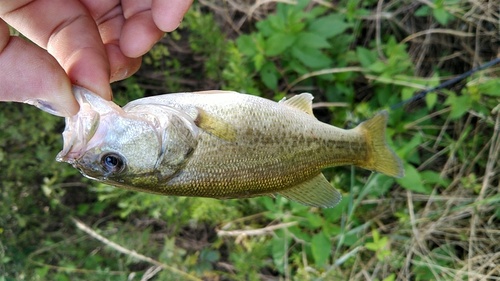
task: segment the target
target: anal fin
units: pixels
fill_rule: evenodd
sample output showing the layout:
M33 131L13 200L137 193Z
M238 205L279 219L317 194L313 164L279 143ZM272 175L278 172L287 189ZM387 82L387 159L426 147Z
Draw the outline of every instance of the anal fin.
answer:
M297 185L285 190L278 192L278 194L290 200L306 205L316 207L326 208L330 208L336 206L340 201L342 197L338 190L335 189L326 179L323 174L320 174L311 179L305 181Z

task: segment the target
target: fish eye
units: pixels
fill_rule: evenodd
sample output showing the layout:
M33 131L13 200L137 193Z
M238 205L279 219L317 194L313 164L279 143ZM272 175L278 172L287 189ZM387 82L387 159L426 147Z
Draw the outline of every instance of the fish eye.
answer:
M121 172L124 168L124 160L122 156L116 153L106 153L101 156L101 164L104 169L107 173L117 173Z

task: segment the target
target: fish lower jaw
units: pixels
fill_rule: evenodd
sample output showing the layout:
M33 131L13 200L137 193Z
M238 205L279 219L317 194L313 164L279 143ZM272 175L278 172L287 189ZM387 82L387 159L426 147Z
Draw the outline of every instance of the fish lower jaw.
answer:
M81 153L77 152L69 152L65 153L63 152L65 151L61 152L56 156L56 161L61 162L65 162L70 164L74 166L77 162L81 155Z

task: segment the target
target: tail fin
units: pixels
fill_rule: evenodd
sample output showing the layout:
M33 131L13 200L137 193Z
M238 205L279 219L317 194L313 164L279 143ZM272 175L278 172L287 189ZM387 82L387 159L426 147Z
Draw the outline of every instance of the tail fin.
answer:
M363 168L379 172L390 176L399 178L404 176L404 169L401 160L387 144L385 137L385 134L388 116L387 111L382 111L370 119L360 124L356 129L360 130L367 140L368 144L371 148L372 154L371 158Z

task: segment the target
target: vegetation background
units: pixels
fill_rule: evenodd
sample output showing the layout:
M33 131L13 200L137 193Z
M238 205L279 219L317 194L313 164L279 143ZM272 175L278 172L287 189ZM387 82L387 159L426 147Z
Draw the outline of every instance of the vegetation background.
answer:
M1 103L0 109L0 280L431 280L500 280L500 70L498 66L480 72L450 89L429 94L424 100L390 111L388 135L391 145L405 162L406 177L398 180L348 167L326 170L326 176L345 196L340 205L332 209L309 208L280 198L259 198L223 201L199 198L167 197L127 191L89 181L68 165L53 160L62 146L63 120L26 105ZM374 114L412 96L419 90L436 85L496 57L500 47L500 3L496 0L421 0L379 1L231 0L219 1L197 0L178 30L165 36L144 59L143 67L134 77L114 85L116 101L121 104L143 96L171 92L213 89L229 89L275 99L306 91L315 94L315 113L319 120L349 129Z

